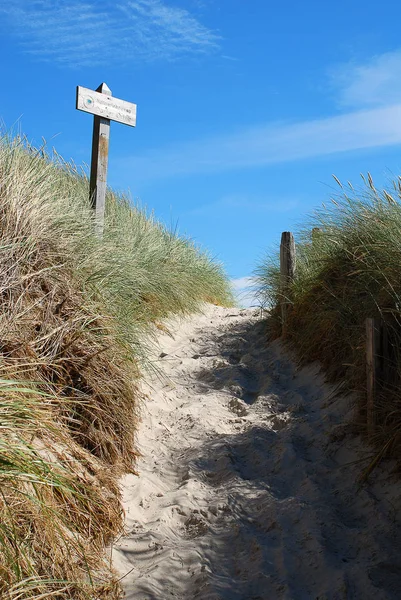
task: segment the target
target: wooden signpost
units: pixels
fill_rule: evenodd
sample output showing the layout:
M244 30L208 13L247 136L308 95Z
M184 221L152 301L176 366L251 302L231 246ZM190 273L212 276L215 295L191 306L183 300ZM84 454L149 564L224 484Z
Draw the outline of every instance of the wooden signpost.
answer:
M105 199L106 194L110 125L111 120L131 126L136 126L136 105L113 97L111 91L106 84L102 83L95 91L77 85L76 102L76 109L89 113L94 115L90 180L90 202L95 212L96 231L101 237L104 227Z

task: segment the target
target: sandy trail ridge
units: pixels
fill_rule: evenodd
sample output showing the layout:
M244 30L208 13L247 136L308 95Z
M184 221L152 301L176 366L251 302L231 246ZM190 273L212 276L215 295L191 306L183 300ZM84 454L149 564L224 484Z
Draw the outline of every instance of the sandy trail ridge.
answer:
M122 481L127 532L113 547L113 564L121 575L128 600L290 600L401 599L401 516L400 484L390 476L392 464L377 468L370 484L360 487L357 480L372 451L350 432L351 402L325 384L317 366L298 370L278 341L267 346L263 321L256 310L228 309L207 305L202 314L168 323L172 336L160 332L156 356L163 375L151 378L143 385L147 396L137 441L142 455L138 464L139 477L131 474Z

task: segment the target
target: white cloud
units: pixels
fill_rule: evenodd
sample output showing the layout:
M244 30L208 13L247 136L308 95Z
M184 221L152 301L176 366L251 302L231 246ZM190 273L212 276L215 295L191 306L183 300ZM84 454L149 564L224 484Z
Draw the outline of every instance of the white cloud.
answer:
M218 35L203 25L186 10L166 4L163 0L122 0L115 3L97 0L58 2L51 0L38 0L34 3L23 0L14 0L10 3L0 0L0 15L3 26L15 31L24 50L40 59L54 62L69 66L88 66L139 61L150 61L162 58L170 60L186 54L205 53L218 49L219 39Z
M361 107L387 105L393 104L401 101L401 49L372 57L369 61L359 64L352 62L338 67L332 70L330 76L332 84L339 96L339 101L342 106L353 107Z
M234 169L261 167L273 164L312 158L342 152L401 144L401 103L396 105L368 110L363 110L326 118L289 124L277 124L265 123L234 133L172 145L119 161L120 168L129 168L134 174L137 180L143 180L180 175L219 172Z
M256 280L252 277L247 276L231 280L231 284L233 288L235 297L238 304L243 307L259 306L259 304L256 293L255 286Z
M231 285L233 286L234 290L242 290L245 288L249 288L249 287L254 285L255 281L253 277L245 276L247 277L243 277L231 280Z

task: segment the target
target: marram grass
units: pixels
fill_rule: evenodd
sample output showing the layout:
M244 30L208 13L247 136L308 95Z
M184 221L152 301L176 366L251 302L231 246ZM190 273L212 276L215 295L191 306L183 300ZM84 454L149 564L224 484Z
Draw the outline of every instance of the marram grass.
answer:
M151 325L172 313L191 313L204 301L228 304L233 300L223 269L189 240L179 237L121 196L108 191L105 233L101 240L94 233L93 215L88 205L88 180L76 168L55 155L51 158L20 139L0 139L0 597L8 600L49 598L82 600L119 598L121 589L104 557L104 546L121 531L122 521L117 478L134 467L138 399L137 380L146 361Z
M342 380L361 400L358 405L359 417L366 398L366 349L365 319L369 317L382 317L392 332L394 348L401 348L401 179L396 180L389 190L377 191L369 174L361 190L355 190L349 185L341 188L340 195L329 204L316 211L305 225L296 232L297 267L295 280L289 291L292 305L283 336L296 350L301 361L320 361L332 381ZM378 412L377 442L389 452L398 453L401 430L401 389L389 389L383 391ZM269 255L259 266L256 273L261 301L271 308L272 335L281 335L280 311L278 307L281 299L278 255ZM399 351L396 368L401 376L401 355Z

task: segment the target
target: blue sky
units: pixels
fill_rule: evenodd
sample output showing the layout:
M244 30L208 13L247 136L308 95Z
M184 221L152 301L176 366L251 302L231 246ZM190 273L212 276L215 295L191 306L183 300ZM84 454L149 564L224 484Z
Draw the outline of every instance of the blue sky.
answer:
M277 244L282 230L292 230L313 208L328 200L336 190L331 174L359 185L361 172L371 172L377 186L385 185L391 175L401 172L401 46L399 31L401 4L395 1L368 2L357 0L268 2L264 0L121 0L113 3L101 0L0 0L0 54L3 58L0 116L8 130L17 124L30 139L40 144L42 136L66 158L89 163L92 116L75 110L75 85L95 88L104 80L115 96L138 104L137 128L112 123L108 183L117 188L130 191L132 198L155 212L160 219L197 241L224 263L230 276L241 288L265 250Z

